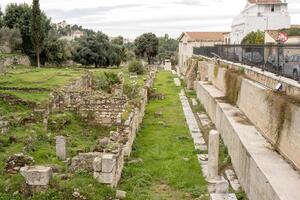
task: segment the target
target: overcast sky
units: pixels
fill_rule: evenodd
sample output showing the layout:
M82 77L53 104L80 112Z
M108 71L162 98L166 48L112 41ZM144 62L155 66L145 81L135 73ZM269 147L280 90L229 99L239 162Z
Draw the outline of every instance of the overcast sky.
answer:
M51 17L53 22L58 22L64 20L68 23L81 25L84 27L102 31L111 36L123 35L124 37L133 38L145 32L153 32L159 35L163 35L167 32L171 37L176 38L184 31L230 31L230 27L233 17L239 14L242 9L246 4L246 0L125 0L40 0L41 8ZM300 0L287 0L289 4L289 9L292 19L292 24L300 24ZM4 8L8 3L21 2L31 3L33 0L1 0L0 5Z

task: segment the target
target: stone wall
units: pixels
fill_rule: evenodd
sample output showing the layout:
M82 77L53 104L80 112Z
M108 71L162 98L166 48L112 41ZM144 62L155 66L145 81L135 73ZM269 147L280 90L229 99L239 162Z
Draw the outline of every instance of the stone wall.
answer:
M101 183L108 184L114 187L117 185L121 177L122 172L124 164L124 158L130 156L131 151L133 143L135 139L143 119L146 105L148 101L148 91L150 87L152 87L155 76L156 71L151 71L148 77L144 87L141 91L141 99L139 103L134 107L129 115L127 120L118 122L117 125L117 132L111 132L110 137L100 139L97 144L95 148L95 152L91 153L84 154L80 154L72 159L72 163L70 167L71 171L84 170L92 171L96 180ZM118 109L113 109L116 114L121 115L124 109L120 112L121 104L122 103L118 102ZM106 106L105 110L115 107L115 102L110 105L104 102ZM80 102L76 105L82 105ZM123 98L120 96L119 100ZM124 102L122 106L123 109Z
M260 132L273 146L277 150L297 168L300 169L300 145L300 133L299 131L300 127L296 117L300 115L300 110L299 103L294 104L287 95L278 95L267 86L264 85L260 82L252 81L252 77L242 79L236 104L239 108L255 126ZM209 62L201 62L199 65L201 69L203 68L202 72L207 72L206 76L203 73L200 77L204 78L211 84L221 91L224 94L226 94L226 73L227 69L223 67L216 67L216 64ZM209 110L216 105L208 106L208 110ZM245 76L248 77L249 73Z
M291 165L287 162L276 152L270 148L268 142L260 135L258 130L248 121L246 116L236 107L229 104L223 101L225 94L206 82L197 82L196 87L197 95L216 127L220 132L229 152L233 166L237 174L239 180L242 186L250 200L297 200L300 187L299 173L293 169Z
M6 72L8 68L14 65L24 65L29 66L31 64L29 58L26 56L20 55L17 55L13 56L0 56L0 74Z

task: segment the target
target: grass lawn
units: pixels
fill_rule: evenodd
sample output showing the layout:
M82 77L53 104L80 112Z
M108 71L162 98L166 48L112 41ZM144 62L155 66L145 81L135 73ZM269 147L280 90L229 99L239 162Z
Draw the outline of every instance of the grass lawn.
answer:
M86 72L83 70L63 68L40 68L40 69L21 66L17 66L17 68L3 75L0 75L0 94L9 94L18 98L28 101L38 103L46 103L49 98L50 91L62 87L70 81L83 75ZM30 92L26 91L26 90L30 89Z
M159 72L156 79L154 88L157 88L157 92L165 94L166 100L156 100L150 101L147 107L143 125L135 142L132 157L129 159L142 159L143 163L131 164L127 164L124 170L120 188L128 192L128 199L133 200L144 200L148 199L159 200L163 199L168 200L181 200L198 198L202 194L206 194L206 182L201 173L200 167L197 160L195 151L193 147L193 143L189 133L179 98L180 89L175 86L172 75L167 72ZM162 111L162 116L157 118L154 113Z

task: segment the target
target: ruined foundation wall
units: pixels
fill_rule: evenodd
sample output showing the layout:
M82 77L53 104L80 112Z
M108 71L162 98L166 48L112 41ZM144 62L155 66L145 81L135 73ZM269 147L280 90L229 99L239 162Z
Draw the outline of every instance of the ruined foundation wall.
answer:
M0 74L5 73L10 66L17 65L24 65L29 66L31 64L29 58L27 56L19 55L14 55L16 56L11 56L1 57L0 55Z

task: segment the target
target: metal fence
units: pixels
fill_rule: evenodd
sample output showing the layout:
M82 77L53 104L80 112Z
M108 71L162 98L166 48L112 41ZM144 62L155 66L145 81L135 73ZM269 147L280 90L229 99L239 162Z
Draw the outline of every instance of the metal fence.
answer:
M218 45L211 47L200 47L194 48L194 55L202 55L208 57L219 57L223 59L231 61L248 65L253 67L257 67L263 70L269 71L277 74L278 75L283 76L294 79L300 81L300 45Z

